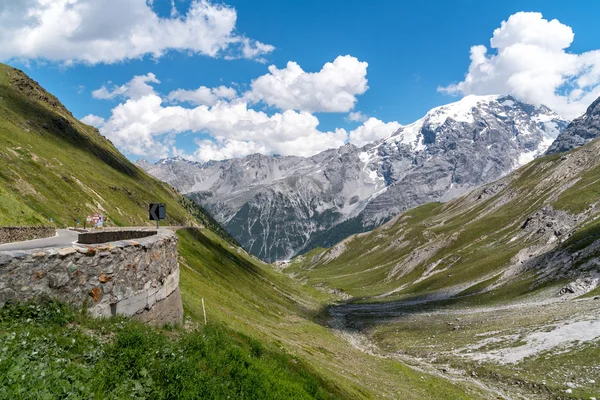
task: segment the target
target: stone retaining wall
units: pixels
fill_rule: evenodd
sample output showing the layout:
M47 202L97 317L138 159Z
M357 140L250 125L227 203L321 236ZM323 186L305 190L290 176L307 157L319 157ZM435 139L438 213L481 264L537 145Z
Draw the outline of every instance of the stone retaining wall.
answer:
M77 245L56 249L42 249L23 251L0 252L0 306L9 300L25 301L36 297L47 296L79 306L86 306L92 316L108 316L119 314L136 317L142 320L159 324L181 322L183 312L178 288L179 272L176 234L166 230L159 230L156 235L134 240L119 241L98 245Z
M56 231L54 227L0 227L0 244L4 244L29 240L45 238L52 237L56 235Z
M127 229L125 230L109 230L93 232L83 232L78 235L78 243L83 244L98 244L126 240L137 239L154 235L158 232L156 229L152 230L142 229Z

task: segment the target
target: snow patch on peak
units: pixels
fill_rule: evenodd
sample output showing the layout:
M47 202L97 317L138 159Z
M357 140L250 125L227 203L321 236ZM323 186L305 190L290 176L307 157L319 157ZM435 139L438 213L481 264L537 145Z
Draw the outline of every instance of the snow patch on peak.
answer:
M413 148L414 151L419 151L424 150L426 146L424 145L423 140L423 135L420 133L425 121L425 118L422 118L408 125L402 127L384 142L399 142L408 145Z
M368 153L363 151L364 152L359 153L359 158L362 163L368 163L370 159L370 157Z
M498 100L500 96L496 95L489 95L483 96L473 95L469 95L456 102L434 108L427 113L425 118L427 125L434 129L445 123L448 118L451 118L458 122L474 123L473 109L478 107L484 104L488 104Z
M512 107L516 104L515 103L512 99L508 98L505 98L501 103L503 106L508 107Z

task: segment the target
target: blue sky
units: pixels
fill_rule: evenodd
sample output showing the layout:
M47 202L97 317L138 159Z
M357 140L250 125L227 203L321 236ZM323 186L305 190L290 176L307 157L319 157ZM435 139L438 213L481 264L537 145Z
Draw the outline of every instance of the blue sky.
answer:
M76 42L93 52L99 39L118 42L120 37L109 38L106 31L130 35L128 23L135 27L135 13L152 12L164 20L185 18L193 4L188 0L155 0L150 7L142 0L105 1L78 0L58 11L68 14L89 3L103 4L96 18L99 22L95 29L82 30L63 16L54 26L39 0L26 0L22 6L0 6L0 21L15 21L12 27L0 28L0 59L24 70L55 95L79 118L97 115L100 130L133 160L142 157L151 159L178 154L200 160L242 155L255 152L308 155L349 140L359 144L386 136L403 124L408 124L423 116L430 108L459 99L464 94L510 93L532 103L546 103L567 118L579 114L600 92L600 60L597 18L600 13L600 2L518 1L460 1L418 2L334 0L320 1L231 0L203 4L210 8L223 6L237 17L228 38L247 39L257 54L246 54L235 44L209 56L206 49L170 41L162 47L160 56L124 50L123 55L85 56ZM336 89L318 79L313 84L289 87L290 95L277 98L278 89L265 87L274 83L265 80L263 88L252 90L250 82L269 73L269 64L281 70L292 60L306 73L318 73L325 64L347 55L353 57L338 65L349 77ZM194 90L202 86L213 88L222 86L235 89L236 95L218 100L228 105L244 100L245 110L232 111L224 105L221 112L210 112L215 103L205 104L166 99L175 89ZM490 40L503 21L509 21L501 47L516 52L521 44L536 46L546 63L558 66L549 72L545 66L515 66L519 57L494 60ZM165 113L162 121L150 121L141 114L149 103L133 104L132 94L114 92L115 87L150 73L155 74L145 82L163 102L158 110ZM22 29L15 17L32 10L40 11L45 23L27 21L30 49L26 52L3 44L16 42L9 31ZM472 82L463 82L471 64L470 49L478 45L487 46L488 67L473 73ZM67 35L57 34L53 50L39 36L71 24L77 28ZM128 102L130 107L121 119L113 110ZM105 100L91 93L105 85ZM543 76L546 81L534 84L526 76ZM518 16L521 11L539 12L543 16ZM183 115L181 108L192 110L199 106L208 108ZM337 101L348 96L355 101L348 106ZM150 28L147 40L161 42L165 35L153 39ZM358 112L363 115L352 122L348 115ZM248 109L265 114L247 117ZM128 2L132 16L120 8ZM361 63L368 63L363 81ZM491 67L495 71L492 77L484 75ZM221 127L223 117L230 126ZM261 51L260 44L272 46ZM569 40L569 27L575 35ZM549 86L545 82L559 80Z

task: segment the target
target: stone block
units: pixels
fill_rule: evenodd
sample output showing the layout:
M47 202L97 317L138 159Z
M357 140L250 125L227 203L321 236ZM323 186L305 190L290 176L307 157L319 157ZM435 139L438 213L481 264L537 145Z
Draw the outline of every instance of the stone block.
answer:
M59 255L59 256L64 257L75 253L78 251L73 247L65 247L67 248L62 248L57 251Z
M65 272L61 272L63 273L54 273L48 274L48 277L49 287L54 288L60 288L66 285L69 281L69 275Z

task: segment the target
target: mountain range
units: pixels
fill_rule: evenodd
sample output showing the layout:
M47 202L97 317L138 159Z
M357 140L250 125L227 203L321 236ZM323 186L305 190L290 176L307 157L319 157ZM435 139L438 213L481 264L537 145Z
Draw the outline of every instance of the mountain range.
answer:
M373 229L405 210L431 201L446 201L466 193L474 188L498 179L539 156L544 154L569 123L547 107L526 104L510 96L480 96L470 95L454 103L432 109L423 118L401 128L389 137L359 148L351 144L325 151L311 157L251 155L242 158L198 163L179 158L162 159L153 165L141 159L136 164L154 176L170 184L209 211L248 251L266 261L287 259L316 247L330 246L354 233Z

